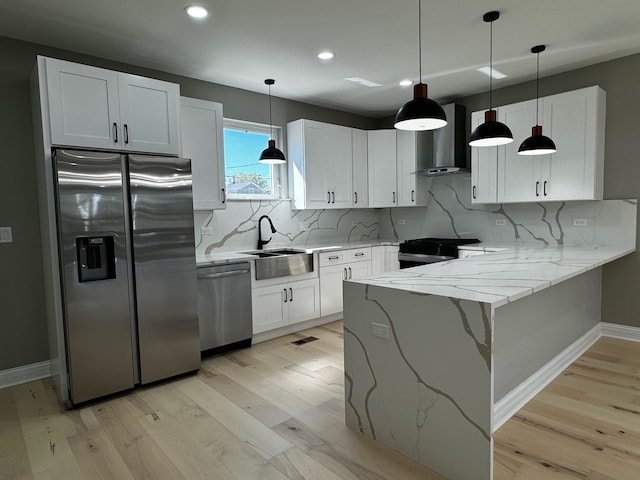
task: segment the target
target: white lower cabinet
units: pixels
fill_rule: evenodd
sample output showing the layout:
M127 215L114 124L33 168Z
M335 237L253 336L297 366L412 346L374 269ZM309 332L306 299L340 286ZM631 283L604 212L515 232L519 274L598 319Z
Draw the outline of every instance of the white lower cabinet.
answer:
M320 317L319 292L319 285L318 278L298 281L290 281L286 283L254 288L252 292L253 324L253 333L255 334L296 323L315 318Z
M398 255L399 247L396 245L383 245L379 246L375 246L371 248L372 252L371 263L371 274L374 275L385 272L399 270L400 266L399 265Z
M330 252L320 253L319 257L320 271L319 269L320 285L320 312L322 316L325 316L341 312L343 309L343 293L342 284L344 280L356 279L371 275L371 247L364 247L366 248L345 250L337 252Z

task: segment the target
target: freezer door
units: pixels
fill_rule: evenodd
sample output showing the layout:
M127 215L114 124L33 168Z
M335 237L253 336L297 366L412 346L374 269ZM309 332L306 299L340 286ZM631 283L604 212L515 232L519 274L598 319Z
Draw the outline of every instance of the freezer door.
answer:
M135 286L136 293L141 383L147 383L198 369L200 365L199 341L192 190L190 160L174 158L129 155L129 169Z
M134 381L129 290L126 247L122 158L120 154L66 150L57 150L53 155L57 195L57 215L65 324L65 337L67 349L67 361L70 377L70 399L74 404L133 387Z

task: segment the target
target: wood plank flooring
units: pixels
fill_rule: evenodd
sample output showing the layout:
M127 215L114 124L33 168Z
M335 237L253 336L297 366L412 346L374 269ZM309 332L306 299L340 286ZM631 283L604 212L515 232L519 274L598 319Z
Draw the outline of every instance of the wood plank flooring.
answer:
M50 379L0 390L0 479L122 479L311 480L426 480L443 478L407 458L344 426L343 385L342 322L336 322L204 360L199 374L140 389L69 411L60 408ZM640 480L640 344L604 338L502 427L495 435L495 479L543 479ZM289 342L311 335L320 339L297 347Z
M612 480L640 480L640 344L604 337L499 429L494 436L494 480L565 479Z

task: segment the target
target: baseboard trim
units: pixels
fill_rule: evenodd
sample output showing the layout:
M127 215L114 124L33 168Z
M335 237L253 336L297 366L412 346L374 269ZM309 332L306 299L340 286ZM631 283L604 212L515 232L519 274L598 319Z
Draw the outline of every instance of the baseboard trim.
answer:
M42 361L44 362L35 363L1 371L0 372L0 389L33 381L49 377L51 376L51 372L50 361Z
M623 325L601 322L602 336L606 336L615 338L637 342L640 342L640 327L635 327Z
M493 432L498 429L529 401L543 389L564 370L592 346L602 335L601 324L598 324L578 339L527 379L493 405Z

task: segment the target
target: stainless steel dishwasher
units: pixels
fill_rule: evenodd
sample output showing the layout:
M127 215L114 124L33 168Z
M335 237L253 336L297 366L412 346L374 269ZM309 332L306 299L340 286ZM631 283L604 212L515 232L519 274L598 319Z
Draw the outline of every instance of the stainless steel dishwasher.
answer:
M198 287L198 313L200 329L200 338L201 352L207 351L221 347L243 347L251 345L252 329L252 315L250 265L248 262L213 266L199 267L197 271Z

